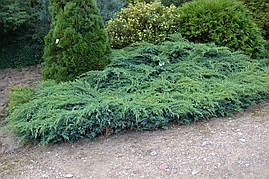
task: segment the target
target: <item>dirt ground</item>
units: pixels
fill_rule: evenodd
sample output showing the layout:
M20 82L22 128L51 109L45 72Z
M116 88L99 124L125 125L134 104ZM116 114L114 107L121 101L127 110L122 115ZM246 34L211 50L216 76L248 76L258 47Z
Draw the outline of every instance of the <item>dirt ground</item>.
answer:
M8 87L10 86L25 85L31 86L35 85L35 82L41 80L41 65L35 65L37 66L25 67L27 68L11 69L0 69L0 123L0 127L4 125L1 122L3 122L7 113L7 101L8 103L7 95ZM11 152L15 150L20 147L13 138L8 135L7 135L0 130L0 154L6 152Z
M200 121L187 126L171 126L168 130L164 130L140 132L129 132L119 135L101 137L94 141L87 139L80 140L74 144L66 143L46 146L34 145L18 146L14 148L4 146L13 145L11 137L9 142L5 141L3 136L0 135L0 149L2 145L2 153L0 155L0 178L6 179L7 178L32 178L36 179L41 178L79 178L83 179L92 178L190 178L230 178L269 179L269 100L267 102L250 107L247 111L236 114L232 117L228 118L215 118L208 121ZM40 66L24 69L0 70L0 76L1 104L3 98L5 102L4 92L6 87L10 82L18 84L22 83L31 84L36 80L41 80L40 70Z
M2 110L6 108L7 100L6 95L7 97L7 91L9 86L20 85L20 84L24 85L28 85L30 86L34 85L34 82L37 81L41 80L41 65L36 65L38 66L33 66L24 68L14 69L0 69L0 109L2 109Z

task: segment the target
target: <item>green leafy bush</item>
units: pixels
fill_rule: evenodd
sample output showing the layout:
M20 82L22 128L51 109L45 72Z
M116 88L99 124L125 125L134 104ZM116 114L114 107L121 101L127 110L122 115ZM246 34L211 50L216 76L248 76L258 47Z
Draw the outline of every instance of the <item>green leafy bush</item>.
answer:
M207 119L217 116L225 116L255 103L260 102L269 96L269 69L259 61L248 57L238 52L232 53L227 48L205 45L193 44L179 38L174 37L161 45L140 44L120 50L114 51L112 63L103 71L91 71L83 75L76 81L57 84L53 81L46 81L34 99L18 107L8 118L8 129L15 133L21 140L28 139L45 144L66 141L74 141L85 136L91 138L99 135L116 133L128 130L146 130L160 128L167 128L170 123L181 123L186 124L201 119Z
M10 114L17 108L21 105L30 101L34 98L35 92L33 89L27 86L23 86L22 85L18 86L10 86L9 89L9 94L8 110Z
M95 0L81 0L75 1L69 0L65 1L51 0L50 12L52 17L51 29L45 39L44 60L42 71L43 79L54 79L58 82L62 81L73 80L77 76L87 71L103 69L110 61L110 54L111 50L108 41L108 37L103 24L102 18L98 13L98 9Z
M253 16L255 21L262 30L262 34L265 39L269 40L269 4L268 0L241 0L248 8L251 11L252 15Z
M160 2L158 2L151 4L146 4L142 2L139 2L135 4L130 4L128 8L123 9L116 15L115 19L110 20L107 27L110 40L111 47L116 48L122 48L127 46L135 42L141 41L145 41L149 42L158 43L165 40L169 34L177 32L178 26L178 22L179 14L176 13L176 6L167 7L163 6Z
M182 35L186 38L193 42L204 43L209 43L213 42L219 46L224 46L228 47L233 51L241 50L252 57L258 57L263 50L263 46L264 42L262 38L261 33L259 29L252 19L250 13L242 3L238 1L230 0L197 0L192 2L184 4L180 9L180 24Z
M181 6L183 3L191 1L192 0L163 0L161 1L163 5L168 6L172 5L172 4L176 6L177 7Z
M113 18L115 13L121 10L122 8L127 7L127 3L123 0L97 0L97 4L100 11L100 15L101 15L105 24L107 24L108 21Z

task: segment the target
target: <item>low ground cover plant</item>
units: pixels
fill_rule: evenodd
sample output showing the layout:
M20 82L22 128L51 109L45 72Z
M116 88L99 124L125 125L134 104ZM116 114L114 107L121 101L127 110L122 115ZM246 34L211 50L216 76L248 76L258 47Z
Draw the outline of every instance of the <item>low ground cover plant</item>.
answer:
M254 103L260 102L269 96L269 69L263 62L250 58L239 52L231 52L228 48L211 45L193 44L175 35L161 45L155 45L146 43L136 44L130 47L119 50L114 50L112 63L103 71L91 71L84 74L78 79L72 82L67 82L56 85L55 81L45 81L33 100L21 105L12 112L7 119L8 123L7 128L22 140L32 140L46 144L67 141L72 142L83 137L93 138L99 135L117 133L129 130L150 130L160 128L166 129L171 123L187 124L200 119L208 119L215 116L225 116L230 114L234 111L239 111Z
M180 9L180 19L179 17L181 33L184 37L193 42L200 43L214 43L219 46L224 46L229 47L232 51L236 51L240 50L254 58L258 58L263 50L264 41L261 34L260 30L253 20L250 11L244 6L242 2L233 0L196 0L191 2L185 3Z

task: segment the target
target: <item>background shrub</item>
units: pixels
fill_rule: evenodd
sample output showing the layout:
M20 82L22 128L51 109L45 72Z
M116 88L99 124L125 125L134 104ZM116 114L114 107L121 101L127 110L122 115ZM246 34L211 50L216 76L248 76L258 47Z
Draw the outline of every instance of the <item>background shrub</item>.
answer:
M97 0L97 2L98 8L105 24L112 18L113 18L115 13L121 10L122 8L127 7L127 3L123 0Z
M154 0L125 0L129 3L130 3L134 4L138 2L152 3ZM158 0L156 0L156 1L157 1Z
M65 1L51 0L50 12L52 17L51 29L45 39L44 61L42 68L43 79L55 79L57 82L62 81L73 80L77 76L88 71L102 69L110 62L110 49L107 35L102 18L98 13L98 9L95 0L79 0L75 2L71 0Z
M122 48L127 46L134 42L143 41L158 43L165 40L169 34L177 32L178 26L178 20L179 16L176 12L176 6L167 7L163 6L160 2L158 2L151 4L140 3L132 4L127 8L123 9L118 13L117 12L115 19L110 20L107 27L110 40L110 43L113 48Z
M34 65L36 64L40 64L42 62L43 48L43 43L38 43L34 40L30 38L32 37L26 38L24 36L24 38L20 40L16 39L16 41L12 43L7 42L0 45L0 51L0 69L9 68L16 68Z
M262 30L262 34L265 39L269 40L269 1L267 0L241 0L247 7L250 10L255 21Z
M44 47L44 38L47 34L50 28L51 21L49 11L48 13L49 0L27 0L23 1L11 0L0 0L0 42L0 69L5 68L14 68L28 66L32 65L39 64L43 61L42 58ZM100 10L100 15L102 16L105 23L114 16L114 13L118 11L122 8L127 6L127 3L123 0L97 0L98 6Z
M46 81L34 99L18 107L8 118L8 128L23 140L31 139L44 144L66 141L74 141L85 136L90 138L109 133L116 133L128 130L146 130L166 127L173 122L186 124L201 119L208 119L212 117L229 115L234 111L238 111L252 104L260 102L269 96L269 69L258 60L251 59L241 53L231 53L228 48L195 44L190 43L179 38L171 38L170 42L166 42L162 45L140 44L120 50L114 51L112 63L103 71L92 71L85 74L76 81L57 84L53 81Z
M265 45L264 58L267 58L269 62L269 40L266 40Z
M161 0L162 4L166 6L169 6L173 4L174 5L177 7L181 6L183 3L191 1L192 0Z
M2 0L0 3L0 42L0 68L10 68L21 67L35 64L40 63L42 59L44 43L43 39L49 30L50 18L48 14L48 0L28 0L24 1L10 0Z
M23 27L28 25L29 26L36 16L35 12L32 15L33 10L30 1L26 1L6 0L1 0L0 5L0 14L1 22L0 20L1 27L1 32L4 32L15 31ZM3 37L2 35L1 40Z
M263 44L264 42L262 38L261 33L257 26L252 19L250 13L242 3L238 1L230 0L197 0L192 2L184 4L180 9L180 24L182 35L188 39L193 42L208 43L214 42L216 45L229 47L231 50L235 51L240 50L253 57L257 57L263 49Z

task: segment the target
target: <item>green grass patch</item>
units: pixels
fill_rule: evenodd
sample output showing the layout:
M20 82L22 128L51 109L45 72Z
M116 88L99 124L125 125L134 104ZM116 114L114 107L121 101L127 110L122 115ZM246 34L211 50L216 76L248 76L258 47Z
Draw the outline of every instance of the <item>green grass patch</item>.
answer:
M269 96L269 69L263 62L252 59L238 52L232 53L227 48L208 45L194 44L179 38L174 37L161 45L139 44L113 52L113 62L103 71L92 71L85 74L75 81L57 84L53 81L47 81L43 83L43 87L37 93L34 99L27 103L21 105L8 116L8 129L16 134L22 140L28 139L45 144L67 141L72 142L84 137L94 138L99 135L117 133L129 130L150 130L159 128L166 129L171 123L188 124L193 121L214 117L230 115L233 111L239 111L252 104L260 102Z

